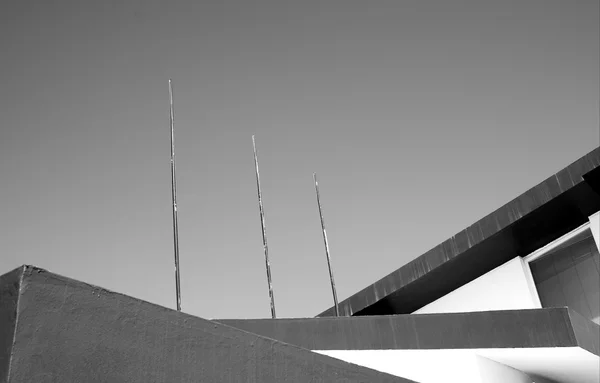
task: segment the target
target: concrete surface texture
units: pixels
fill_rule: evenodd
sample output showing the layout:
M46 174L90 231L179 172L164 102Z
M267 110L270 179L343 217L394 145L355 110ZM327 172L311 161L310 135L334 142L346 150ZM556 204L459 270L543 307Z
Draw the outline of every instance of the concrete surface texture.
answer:
M168 309L67 278L30 266L24 266L0 277L0 383L62 382L250 382L410 382L408 380L365 368L228 326Z
M312 350L390 350L495 349L569 348L577 347L587 351L596 356L600 356L600 326L570 309L564 308L552 308L456 313L355 317L290 319L214 320L222 323L254 333Z

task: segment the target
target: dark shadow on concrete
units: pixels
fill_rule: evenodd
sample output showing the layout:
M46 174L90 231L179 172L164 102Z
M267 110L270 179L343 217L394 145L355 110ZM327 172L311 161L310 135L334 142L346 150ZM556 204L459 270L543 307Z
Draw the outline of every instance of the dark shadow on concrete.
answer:
M501 265L517 256L524 256L587 222L589 216L600 209L600 195L594 191L600 181L600 163L600 148L597 148L533 188L414 260L340 303L340 312L346 316L357 316L407 314L420 308ZM317 316L322 317L335 315L333 306Z
M584 179L597 194L600 195L600 167L597 168L584 175Z

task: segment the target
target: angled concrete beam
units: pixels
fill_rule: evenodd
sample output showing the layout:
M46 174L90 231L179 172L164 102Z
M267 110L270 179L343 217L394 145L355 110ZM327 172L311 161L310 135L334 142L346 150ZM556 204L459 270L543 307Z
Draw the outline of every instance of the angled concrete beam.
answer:
M479 383L495 381L509 382L538 381L540 377L551 381L580 383L597 381L600 371L600 326L570 309L560 308L513 310L459 313L377 316L264 320L217 320L222 323L293 344L369 368L423 382Z
M600 148L597 148L508 203L397 270L339 303L340 314L344 316L386 315L411 313L484 274L517 256L524 256L587 222L589 216L600 210ZM332 307L317 316L323 317L336 315Z
M355 317L286 319L214 320L217 322L309 349L316 350L412 350L530 348L580 347L600 357L600 326L570 309L564 308L553 308L456 313Z

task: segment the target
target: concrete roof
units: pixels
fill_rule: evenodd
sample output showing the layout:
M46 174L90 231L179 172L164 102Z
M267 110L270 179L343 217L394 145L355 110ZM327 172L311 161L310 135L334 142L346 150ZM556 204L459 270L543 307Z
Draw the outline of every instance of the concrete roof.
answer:
M398 269L339 303L341 315L385 315L410 313L437 299L499 266L517 256L524 256L585 223L590 215L600 210L600 147L592 151L500 208ZM331 316L336 315L332 307L317 316Z

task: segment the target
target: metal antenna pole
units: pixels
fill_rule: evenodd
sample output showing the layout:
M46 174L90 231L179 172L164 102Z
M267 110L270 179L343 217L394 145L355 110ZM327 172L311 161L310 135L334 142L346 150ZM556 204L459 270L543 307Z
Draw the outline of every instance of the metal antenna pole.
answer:
M331 263L330 254L327 236L325 226L323 214L320 200L320 196L318 182L316 173L313 173L313 177L315 185L316 195L322 230L328 267L329 271L331 285L332 289L334 304L336 316L340 317L337 295Z
M258 161L257 157L257 153L254 134L252 138L254 153L254 161L255 165L258 199L260 216L262 232L262 236L265 258L267 278L269 291L271 312L273 320L276 318L275 306L273 290L272 286L270 264L268 254L268 249L266 233L266 228L262 200L260 184Z
M175 270L176 296L176 303L177 311L181 311L181 294L180 281L179 258L178 224L177 211L176 182L175 150L174 137L174 114L173 91L171 78L169 80L170 117L171 148L171 179L173 226L174 252Z

